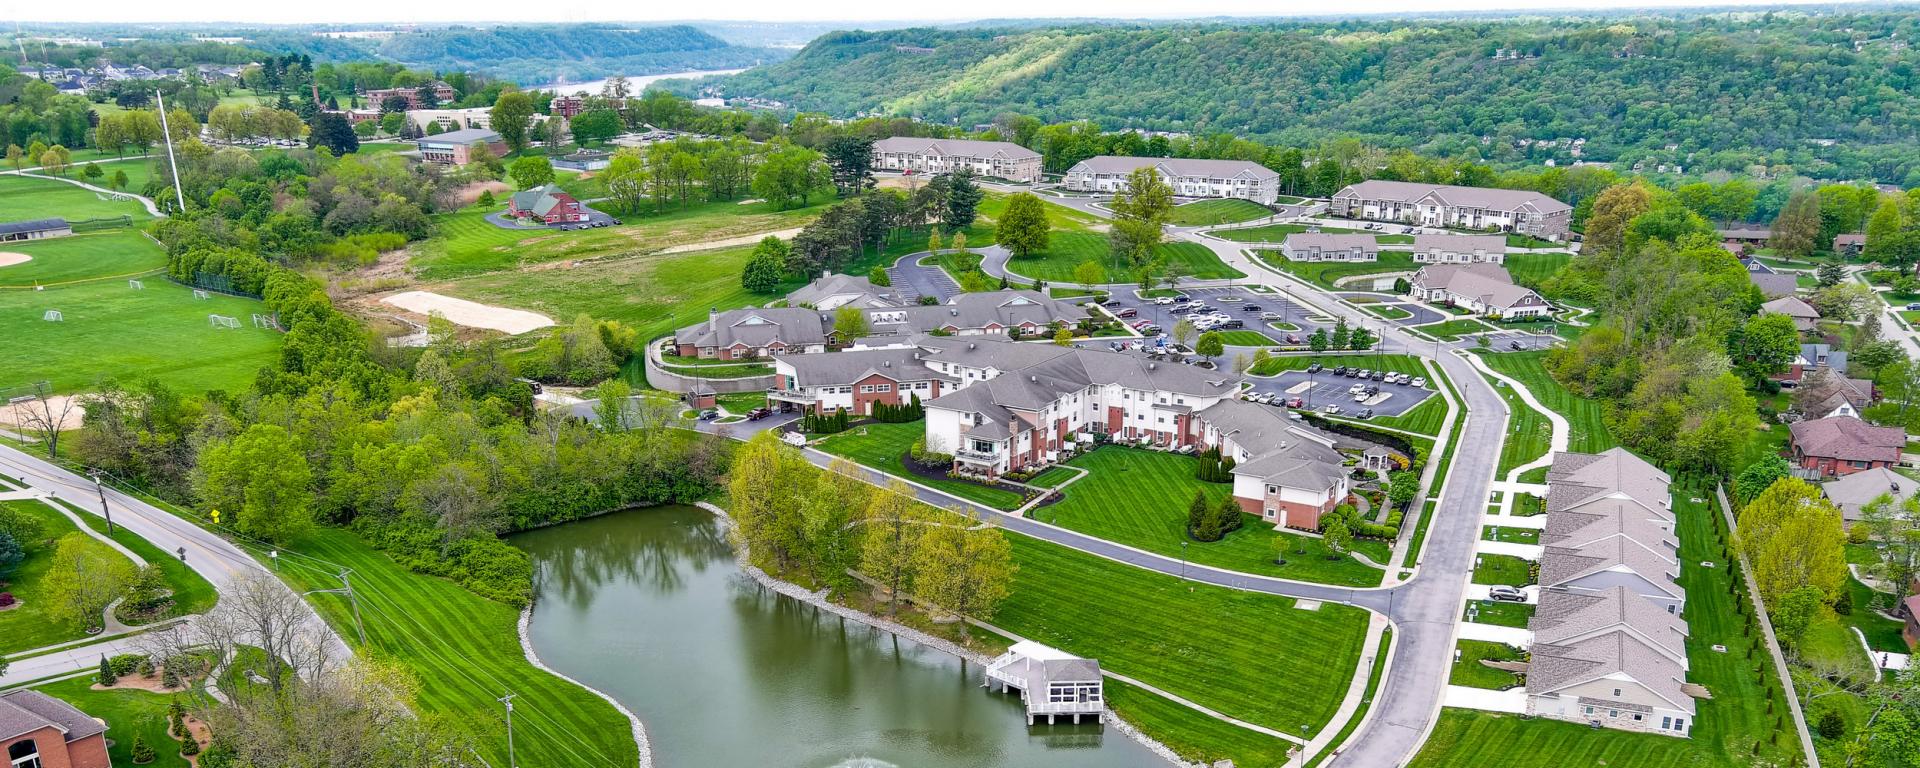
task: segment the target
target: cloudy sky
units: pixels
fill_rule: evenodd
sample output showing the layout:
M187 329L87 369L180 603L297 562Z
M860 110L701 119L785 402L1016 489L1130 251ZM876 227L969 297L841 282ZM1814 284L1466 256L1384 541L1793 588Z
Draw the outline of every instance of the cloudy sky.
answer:
M1159 18L1216 16L1349 15L1374 13L1754 5L1752 0L1638 0L1629 3L1600 0L1346 0L1336 3L1295 0L1202 0L1171 4L1161 0L973 0L965 4L966 17L954 17L954 3L903 3L898 0L834 0L802 4L789 0L736 0L700 6L698 18L714 20L809 21L911 20L950 21L989 18L1060 17ZM397 3L390 0L332 0L322 3L245 0L196 0L156 3L149 0L97 0L74 6L57 3L0 0L0 18L27 21L115 22L141 21L295 23L480 21L484 20L551 21L669 21L689 18L689 5L665 2L541 4L537 19L528 15L525 0L466 0L454 3ZM1777 0L1773 4L1807 4L1810 0Z

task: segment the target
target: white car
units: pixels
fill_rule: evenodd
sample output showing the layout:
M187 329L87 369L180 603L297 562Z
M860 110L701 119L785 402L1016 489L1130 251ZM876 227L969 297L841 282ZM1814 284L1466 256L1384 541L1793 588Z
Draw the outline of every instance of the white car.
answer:
M1274 321L1282 319L1282 315L1279 313L1267 311L1260 314L1260 319L1267 321Z
M1425 388L1427 381L1423 378L1414 378L1411 383L1412 386L1418 388Z
M1365 388L1365 384L1354 384L1348 389L1348 394L1352 395L1362 393Z
M1341 413L1341 409L1340 406L1333 404L1328 404L1323 407L1323 412L1327 414L1334 415Z
M1175 300L1171 297L1158 297L1153 300L1153 304L1165 306L1174 304Z

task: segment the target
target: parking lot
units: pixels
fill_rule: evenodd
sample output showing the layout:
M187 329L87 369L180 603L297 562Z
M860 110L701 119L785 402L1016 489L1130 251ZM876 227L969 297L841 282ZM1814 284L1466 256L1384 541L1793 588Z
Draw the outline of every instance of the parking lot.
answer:
M1356 402L1348 391L1352 386L1361 383L1360 379L1334 375L1330 368L1313 374L1302 371L1285 371L1273 377L1247 377L1254 393L1272 393L1281 399L1299 397L1304 400L1301 408L1319 411L1327 404L1339 405L1343 416L1352 416L1363 408L1372 408L1375 416L1397 416L1405 413L1435 394L1432 389L1369 380L1365 383L1378 388L1379 393L1363 402ZM1295 392L1294 387L1310 384Z
M1313 330L1329 324L1306 321L1311 311L1279 294L1260 293L1243 287L1210 287L1179 290L1179 292L1192 300L1205 302L1211 311L1217 311L1242 322L1243 328L1226 330L1245 330L1257 332L1272 340L1277 345L1286 344L1286 336L1291 333L1303 341ZM1172 312L1173 306L1157 304L1151 299L1142 299L1129 291L1111 296L1118 304L1106 308L1117 315L1131 308L1135 315L1121 318L1129 326L1144 319L1159 327L1160 332L1170 333L1175 324L1188 315ZM1278 316L1274 321L1289 322L1299 327L1299 331L1284 331L1271 328L1263 317L1268 312ZM1257 306L1258 310L1245 310L1248 305Z

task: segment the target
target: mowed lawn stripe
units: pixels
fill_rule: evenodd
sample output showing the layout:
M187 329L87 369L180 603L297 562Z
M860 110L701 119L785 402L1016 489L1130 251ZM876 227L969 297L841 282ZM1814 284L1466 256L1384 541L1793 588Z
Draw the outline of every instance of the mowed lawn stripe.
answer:
M1234 717L1293 734L1304 724L1316 735L1337 709L1357 664L1368 623L1365 610L1327 603L1314 610L1300 610L1293 599L1202 584L1110 561L1016 534L1009 534L1019 569L1010 595L991 622L1015 634L1102 662L1102 666Z
M825 438L815 446L820 450L893 475L933 487L964 499L993 508L1009 510L1018 508L1025 497L1014 492L964 481L915 475L906 468L903 457L913 443L924 435L925 421L901 423L878 423L861 425Z
M1567 419L1570 424L1569 449L1576 452L1597 452L1607 450L1619 444L1606 424L1603 406L1597 401L1578 396L1554 381L1544 366L1546 352L1483 353L1483 358L1492 369L1516 379L1526 386L1541 403Z
M118 200L104 199L107 195L89 190L68 182L50 179L8 175L0 175L0 222L57 217L71 221L128 216L138 223L152 218L140 202L132 199Z
M166 255L159 245L134 228L128 227L33 241L0 243L0 252L10 251L28 255L32 260L10 266L0 266L0 289L21 288L91 279L119 279L158 271L166 267ZM154 280L164 279L155 274Z

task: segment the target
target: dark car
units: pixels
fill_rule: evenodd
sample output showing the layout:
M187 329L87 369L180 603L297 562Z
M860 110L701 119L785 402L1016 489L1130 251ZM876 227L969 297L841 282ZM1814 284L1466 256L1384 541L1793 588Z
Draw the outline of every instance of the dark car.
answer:
M1101 303L1101 306L1110 308L1121 306L1122 302L1116 299L1110 299Z
M1364 408L1357 414L1357 418L1364 419L1371 419L1374 415L1374 410L1371 408Z
M1177 301L1191 301L1190 297L1184 294L1175 294L1172 298Z
M1122 318L1132 318L1138 315L1137 309L1128 307L1120 310L1116 314L1117 317Z
M1517 341L1510 341L1509 344L1509 349L1517 351L1523 349L1523 345Z
M1383 381L1385 377L1385 372L1376 370L1372 372L1370 378L1374 381Z
M718 411L714 409L707 409L700 414L699 419L703 421L707 421L715 419L719 416Z
M613 225L619 225L623 224L623 220L616 218L610 220Z
M756 408L748 412L747 419L751 421L755 420L759 420L771 415L772 411L768 408L767 407Z
M1257 304L1246 304L1242 306L1242 311L1247 312L1257 312L1262 310L1261 306Z
M1310 373L1316 373L1323 369L1323 366L1319 363L1316 362L1309 365L1306 370Z
M1218 327L1224 329L1239 329L1244 328L1244 323L1237 319L1229 319L1219 324Z

